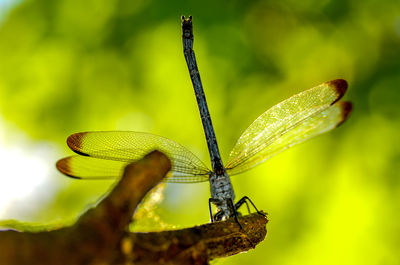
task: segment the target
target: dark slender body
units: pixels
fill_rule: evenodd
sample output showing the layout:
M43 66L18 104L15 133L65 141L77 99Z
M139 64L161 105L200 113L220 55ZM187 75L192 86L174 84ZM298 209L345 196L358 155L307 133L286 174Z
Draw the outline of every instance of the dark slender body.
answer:
M240 224L237 219L238 215L237 209L246 202L247 207L250 213L247 201L251 203L258 213L264 215L261 211L260 213L250 199L246 195L235 204L234 203L235 195L231 183L230 178L226 171L221 159L217 142L208 108L199 73L193 48L193 39L192 16L186 18L182 15L182 26L184 54L194 89L206 138L212 166L212 172L210 172L209 177L211 197L209 200L211 221L217 220L222 220L227 218L234 217L240 226ZM216 204L218 211L213 217L211 210L211 203Z
M183 46L184 50L184 54L188 67L194 89L206 138L210 156L213 172L211 172L209 177L211 196L210 202L214 203L218 207L219 211L214 217L217 220L225 219L236 215L236 210L233 204L235 196L228 174L226 172L221 159L217 142L208 108L199 73L193 48L193 41L192 18L191 16L186 19L182 17Z

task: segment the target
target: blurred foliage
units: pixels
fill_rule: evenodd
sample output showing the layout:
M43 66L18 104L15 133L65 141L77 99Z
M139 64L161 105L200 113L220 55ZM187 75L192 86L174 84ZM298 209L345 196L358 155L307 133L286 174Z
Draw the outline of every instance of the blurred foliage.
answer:
M354 102L355 110L349 120L338 129L282 154L251 171L232 179L237 196L249 195L260 208L270 213L267 238L255 251L222 260L222 264L399 264L400 204L400 111L400 7L398 0L378 1L371 0L245 1L129 1L25 0L4 15L0 30L0 109L3 119L25 132L36 141L53 141L68 155L65 139L70 133L92 130L126 130L145 131L165 136L184 145L208 163L207 150L193 91L182 52L180 18L182 14L194 16L195 51L222 155L226 158L239 135L257 116L273 105L295 93L332 79L343 78L350 83L346 98ZM164 200L155 212L167 223L177 226L190 226L208 221L208 183L183 185L177 184L167 185ZM109 187L110 183L87 182L71 180L35 217L39 220L76 217L86 204L101 196ZM158 228L158 221L150 225L149 230ZM47 164L52 168L59 156Z

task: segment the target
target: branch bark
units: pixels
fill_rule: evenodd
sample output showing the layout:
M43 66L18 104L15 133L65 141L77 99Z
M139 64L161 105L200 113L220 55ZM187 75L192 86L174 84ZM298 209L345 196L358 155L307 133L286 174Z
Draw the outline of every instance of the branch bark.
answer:
M39 264L43 265L66 264L89 264L93 265L120 264L208 264L209 260L230 255L249 250L264 239L266 235L266 217L256 214L239 218L243 230L232 220L212 223L180 230L144 233L132 233L126 230L132 220L132 216L137 206L149 190L162 180L170 169L170 161L164 154L154 151L141 160L127 166L124 174L119 182L108 195L95 207L83 214L73 226L51 231L35 232L0 231L0 264Z

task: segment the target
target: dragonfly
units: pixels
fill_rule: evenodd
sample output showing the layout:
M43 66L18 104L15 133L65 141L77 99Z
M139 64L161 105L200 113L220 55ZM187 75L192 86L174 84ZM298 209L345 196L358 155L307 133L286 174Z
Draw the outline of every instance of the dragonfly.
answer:
M342 79L338 79L326 82L297 94L283 101L269 109L258 117L241 135L230 153L228 162L224 165L221 158L217 142L199 73L193 48L193 36L192 15L186 18L182 15L182 34L184 55L194 89L206 139L211 162L212 169L208 168L200 159L189 150L173 140L153 134L141 132L127 131L115 131L81 132L70 135L67 140L67 144L77 155L67 157L60 160L56 163L57 170L70 177L80 179L107 179L120 177L128 164L138 160L151 151L158 150L166 154L171 161L172 166L164 181L172 183L184 183L209 182L211 197L209 201L209 208L211 221L218 221L233 217L237 220L239 214L238 209L244 204L251 203L257 212L261 213L246 195L235 203L235 196L230 177L245 172L281 152L308 139L331 130L339 126L348 118L352 108L352 103L348 101L339 101L347 90L347 82ZM211 204L215 205L217 209L216 213L212 215Z

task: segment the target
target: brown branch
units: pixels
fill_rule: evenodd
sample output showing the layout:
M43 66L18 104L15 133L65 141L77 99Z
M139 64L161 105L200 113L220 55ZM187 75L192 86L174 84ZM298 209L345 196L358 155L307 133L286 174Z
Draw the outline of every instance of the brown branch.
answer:
M239 218L243 231L233 220L229 220L180 230L145 233L133 233L127 232L134 210L149 190L162 180L170 168L170 163L167 157L159 152L155 151L136 163L130 164L125 170L124 176L108 195L94 208L83 214L73 226L51 231L45 231L36 233L28 232L6 231L0 232L0 264L39 264L43 265L66 264L129 264L133 262L137 264L206 264L212 259L231 255L254 248L256 244L262 241L266 234L265 226L268 220L263 216L255 214Z
M229 256L252 249L266 237L266 225L268 221L266 217L256 213L249 215L238 219L244 229L240 229L239 225L232 218L226 221L216 222L180 230L170 231L131 234L122 242L134 242L131 250L124 254L135 264L207 264L208 261L216 258Z

